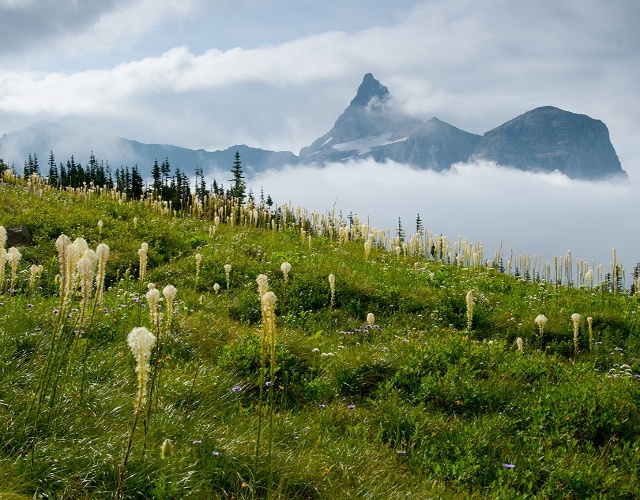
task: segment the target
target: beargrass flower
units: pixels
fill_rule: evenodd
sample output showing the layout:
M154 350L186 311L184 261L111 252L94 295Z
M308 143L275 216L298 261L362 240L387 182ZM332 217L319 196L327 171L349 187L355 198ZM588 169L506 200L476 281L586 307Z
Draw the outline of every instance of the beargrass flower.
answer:
M136 401L136 411L139 411L143 404L146 393L146 388L149 372L149 361L151 356L151 352L156 340L155 336L145 327L138 327L131 330L127 339L128 344L136 361L136 371L138 375L138 397Z
M541 314L540 314L538 315L537 315L535 319L535 323L539 326L540 337L542 340L544 328L547 322L547 317Z
M290 270L291 272L292 265L288 262L283 262L280 268L283 274L285 284L289 283L288 282L288 277Z
M166 459L171 453L173 446L172 441L169 439L165 439L162 444L161 449L161 459Z
M579 350L579 324L581 319L581 315L577 313L574 313L570 316L573 323L574 334L573 338L574 346L574 359L577 359L578 354Z
M468 291L466 295L467 315L467 328L469 332L471 331L473 316L474 300L472 290Z
M333 308L335 300L335 278L334 274L329 274L328 279L330 287L330 291L331 295L330 304Z
M375 317L373 313L368 313L367 316L366 321L369 327L373 327L375 323Z

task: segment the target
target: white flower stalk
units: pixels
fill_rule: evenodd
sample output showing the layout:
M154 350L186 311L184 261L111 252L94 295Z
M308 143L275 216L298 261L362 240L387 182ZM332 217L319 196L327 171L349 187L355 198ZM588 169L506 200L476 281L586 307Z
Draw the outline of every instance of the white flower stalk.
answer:
M594 352L593 351L595 345L595 341L593 329L593 318L591 317L587 317L588 328L589 334L589 346L590 352Z
M369 326L369 327L373 327L375 323L375 317L373 313L368 313L367 316L366 321Z
M145 279L147 266L148 248L148 244L144 241L138 251L139 259L139 278L142 283Z
M169 328L171 322L173 311L173 305L177 294L177 290L175 286L169 284L163 288L162 295L165 297L167 310L167 328Z
M165 439L162 444L161 447L161 459L164 460L170 456L173 448L173 444L171 440L169 439Z
M540 314L538 315L537 315L534 321L538 325L540 338L542 341L544 329L547 322L547 317L541 314Z
M473 318L474 300L473 294L471 290L466 293L467 318L467 328L470 333L471 331Z
M517 347L520 352L523 352L523 340L521 337L517 337L516 341Z
M98 260L98 268L96 280L96 302L101 303L102 301L105 277L106 273L106 263L109 256L110 248L104 243L102 243L97 246L95 253Z
M133 223L133 229L135 230L137 228L137 224L138 220L137 217L134 217L132 221Z
M4 247L0 247L0 292L1 294L4 288L4 281L5 269L8 255Z
M8 250L6 258L11 265L11 274L10 293L13 293L16 279L18 262L19 262L22 256L18 249L16 247L12 247Z
M80 283L82 295L80 325L83 324L86 307L90 298L94 275L95 265L91 258L86 255L78 260L77 264L78 274L80 278Z
M331 295L330 302L331 307L335 306L334 305L335 299L335 278L334 274L329 274L328 279L330 287L330 291Z
M67 270L67 264L69 248L71 244L71 240L66 235L62 234L56 239L55 245L58 251L58 260L60 268L60 294L61 302L60 306L62 309L63 302L66 296L68 286L69 278Z
M161 320L158 306L160 298L160 292L156 287L150 288L146 294L147 301L149 306L149 312L152 325L159 329Z
M78 237L74 240L72 244L77 250L77 255L78 253L79 258L82 257L89 248L87 241L83 238Z
M232 268L231 264L226 264L225 263L224 268L226 279L226 285L227 291L230 287L230 273Z
M128 343L136 362L136 371L138 378L138 394L135 404L135 409L137 413L143 406L146 395L146 388L150 369L149 362L151 355L152 349L155 344L156 338L146 327L138 327L131 330L127 339Z
M275 366L275 311L277 298L274 292L270 291L261 296L261 303L265 318L265 322L263 326L265 334L265 337L269 339L271 350L271 356L272 370Z
M0 226L0 248L5 248L7 239L7 234L6 229L4 226Z
M213 289L216 294L218 294L220 290L220 286L217 282L213 284Z
M292 265L288 262L283 262L280 267L284 277L284 281L286 285L288 282L288 278L290 270L291 272Z
M577 358L579 350L579 324L581 319L581 315L577 313L574 313L570 316L573 323L574 337L573 335L574 349L574 358L578 359Z
M138 381L138 393L135 403L134 419L125 454L118 478L118 484L115 496L117 499L121 498L121 492L127 465L140 412L144 404L147 384L150 369L149 362L152 350L156 340L155 336L147 329L143 327L138 327L131 330L128 336L127 341L136 362L136 370Z
M200 253L196 253L195 256L196 268L195 283L195 287L197 290L198 280L199 280L200 268L203 256Z
M365 261L367 261L369 260L369 256L372 248L372 241L369 239L367 239L364 244L365 257Z
M101 235L103 226L103 221L101 220L99 220L97 224L99 229L99 235Z
M269 288L268 283L268 277L264 274L260 274L256 279L256 280L258 287L258 293L260 298L265 294L267 293Z
M33 295L35 287L35 282L38 274L42 272L43 268L43 266L34 264L30 267L30 278L29 282L30 286L30 295Z

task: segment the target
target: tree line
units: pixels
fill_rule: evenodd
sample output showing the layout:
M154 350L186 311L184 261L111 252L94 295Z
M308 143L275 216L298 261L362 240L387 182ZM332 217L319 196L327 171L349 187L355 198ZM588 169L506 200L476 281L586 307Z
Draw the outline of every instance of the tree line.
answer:
M246 185L239 152L235 152L235 157L231 170L230 188L225 191L224 184L218 184L215 178L209 187L201 167L195 167L195 181L193 192L190 177L179 168L172 169L168 157L160 163L156 159L153 165L149 182L145 182L137 165L116 168L114 172L108 162L102 160L98 161L92 151L88 164L83 166L80 162L76 162L73 155L66 163L57 163L52 150L47 164L42 170L36 153L30 153L23 166L22 177L28 180L33 174L47 179L50 185L60 188L77 188L93 186L114 189L132 198L138 198L150 193L155 197L171 203L176 208L188 207L192 202L193 194L201 202L208 196L219 196L238 199L241 203L247 199L254 200L253 192ZM14 175L19 176L13 166L9 167L0 157L0 175L6 170L12 170ZM273 203L269 195L265 200L263 192L260 200L270 207Z

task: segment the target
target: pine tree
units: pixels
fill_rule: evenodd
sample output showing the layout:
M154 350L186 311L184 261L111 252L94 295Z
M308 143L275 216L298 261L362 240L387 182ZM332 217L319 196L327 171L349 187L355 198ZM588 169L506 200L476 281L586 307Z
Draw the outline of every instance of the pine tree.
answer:
M152 174L153 182L152 187L155 196L161 195L162 185L162 177L161 179L162 174L157 159L156 159L153 166L152 170Z
M402 226L401 219L402 218L398 217L398 224L397 235L399 239L400 243L403 243L405 239L405 234Z
M50 151L49 162L48 161L49 166L48 179L50 185L57 185L60 180L58 169L56 165L55 159L54 155L52 151Z
M416 232L421 235L424 228L424 227L419 213L418 212L416 219Z
M143 192L144 185L142 177L136 164L132 169L131 180L131 193L134 199L139 199Z
M246 184L244 181L244 177L243 173L240 159L240 155L238 151L235 152L235 158L231 172L233 175L233 179L229 180L229 182L233 182L232 188L229 192L232 198L237 198L241 204L245 198Z

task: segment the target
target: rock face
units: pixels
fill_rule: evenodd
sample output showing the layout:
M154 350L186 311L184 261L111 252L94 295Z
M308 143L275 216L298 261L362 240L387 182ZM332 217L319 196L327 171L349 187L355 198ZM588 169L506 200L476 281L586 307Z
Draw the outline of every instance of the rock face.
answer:
M344 161L350 159L372 158L379 161L391 160L410 164L417 167L441 170L448 167L453 163L467 160L480 140L480 136L462 131L435 118L425 123L420 119L400 113L391 106L389 91L369 73L365 75L355 97L337 120L330 131L300 151L300 159L304 162L313 162Z
M32 237L29 229L25 226L20 226L16 227L7 227L6 229L7 235L6 248L15 247L26 247L31 246L32 241Z
M473 153L474 157L494 161L499 164L529 171L550 172L557 170L572 178L594 180L613 178L628 179L610 141L608 129L604 123L581 114L576 114L553 107L547 106L529 111L484 134Z

